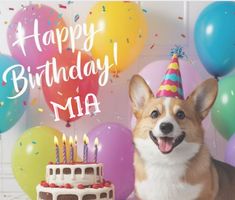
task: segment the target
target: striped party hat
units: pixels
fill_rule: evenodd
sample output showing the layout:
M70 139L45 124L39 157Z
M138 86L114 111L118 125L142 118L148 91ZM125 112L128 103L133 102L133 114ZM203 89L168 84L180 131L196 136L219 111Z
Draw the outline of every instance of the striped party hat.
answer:
M172 58L164 77L163 81L162 81L160 86L157 92L156 96L159 97L171 97L175 98L184 99L184 95L183 91L181 75L179 67L178 57L179 58L184 56L184 52L182 51L182 47L175 46L177 47L171 50L171 52Z

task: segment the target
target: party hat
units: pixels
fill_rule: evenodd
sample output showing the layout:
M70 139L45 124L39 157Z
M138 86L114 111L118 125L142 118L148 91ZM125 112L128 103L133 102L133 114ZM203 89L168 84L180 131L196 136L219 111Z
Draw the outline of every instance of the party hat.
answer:
M184 99L184 95L183 91L181 75L179 65L178 58L181 58L185 56L184 52L182 51L182 47L176 46L175 48L171 49L171 54L172 56L170 64L168 66L167 70L159 88L156 95L158 97L171 97L175 98Z

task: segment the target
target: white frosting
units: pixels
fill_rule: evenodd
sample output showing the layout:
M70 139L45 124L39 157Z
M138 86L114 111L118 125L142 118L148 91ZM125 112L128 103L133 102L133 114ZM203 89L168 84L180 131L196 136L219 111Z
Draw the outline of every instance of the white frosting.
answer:
M55 164L47 165L46 170L46 180L48 184L54 183L57 185L63 185L67 183L72 184L75 188L79 184L87 185L91 185L97 183L101 183L103 180L102 175L102 171L103 165L100 163L95 163L89 164ZM65 169L69 170L72 172L68 174L64 174L63 170ZM92 170L93 168L93 173L90 174L86 173L86 170ZM81 170L81 173L77 174L75 174L75 173L76 168L77 169ZM59 174L56 174L57 169L59 172ZM52 174L49 174L51 170Z
M38 185L36 189L37 189L37 200L44 200L39 197L39 193L42 192L48 193L52 194L52 200L57 200L58 196L61 195L75 195L77 196L79 200L82 200L84 195L90 195L88 194L95 195L96 195L96 200L115 200L114 187L112 184L110 187L105 187L96 189L90 188L79 189L75 188L70 189L60 188L54 188L44 187L40 185ZM107 198L100 198L100 196L102 193L106 193L107 194ZM112 191L113 191L113 193L112 197L109 196L109 192Z

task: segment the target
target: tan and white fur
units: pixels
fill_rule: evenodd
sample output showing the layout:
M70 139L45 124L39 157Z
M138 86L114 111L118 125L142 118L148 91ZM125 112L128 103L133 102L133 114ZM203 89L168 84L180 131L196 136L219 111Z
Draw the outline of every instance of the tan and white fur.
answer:
M206 117L216 98L218 88L216 79L209 79L205 81L196 88L186 100L175 98L165 97L155 98L151 90L142 77L136 75L130 80L129 94L132 104L132 108L137 120L136 125L133 131L133 140L135 147L134 163L135 171L135 192L138 199L143 200L235 200L235 168L221 162L215 160L211 157L203 139L204 137L204 132L201 124L202 120ZM170 128L162 128L162 124L170 124Z

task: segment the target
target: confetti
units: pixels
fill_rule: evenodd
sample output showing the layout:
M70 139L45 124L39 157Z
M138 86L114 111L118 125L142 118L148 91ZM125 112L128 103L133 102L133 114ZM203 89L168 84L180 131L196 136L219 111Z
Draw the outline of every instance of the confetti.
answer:
M68 1L67 4L71 4L75 2L72 1Z
M23 101L23 105L26 106L27 106L27 101Z
M150 47L150 49L153 49L155 46L155 44L152 44Z
M22 142L20 142L19 145L22 146Z
M44 111L43 108L38 108L38 110L37 108L38 112L43 112Z
M37 142L36 141L32 141L32 144L37 144Z
M59 8L67 9L66 8L68 7L65 5L59 4Z
M2 81L2 86L5 86L6 84L6 82Z
M63 14L61 13L59 13L58 16L59 19L62 18Z
M79 87L77 87L76 90L77 93L79 93Z
M110 39L110 43L113 43L113 41L114 40Z
M147 10L146 9L142 9L143 12L147 13Z
M139 34L139 38L142 38L142 36L143 35Z
M158 34L156 32L154 36L157 37L158 37Z
M186 38L186 35L182 34L181 35L182 38Z
M33 153L36 155L37 155L40 153L38 152Z
M63 94L62 93L58 91L57 94L61 96L63 96Z
M4 21L4 24L8 24L8 21Z
M14 8L9 8L9 10L14 11Z
M178 18L179 20L183 20L183 17L179 16Z
M129 43L129 38L126 39L127 43Z
M91 15L92 13L90 10L89 14Z
M76 14L74 17L74 22L77 22L80 16L78 15L80 14Z
M37 103L37 98L33 98L30 104L33 106L35 106Z

